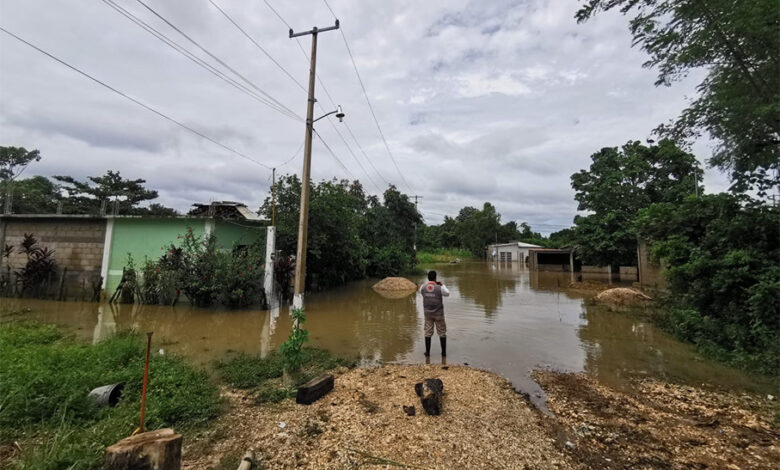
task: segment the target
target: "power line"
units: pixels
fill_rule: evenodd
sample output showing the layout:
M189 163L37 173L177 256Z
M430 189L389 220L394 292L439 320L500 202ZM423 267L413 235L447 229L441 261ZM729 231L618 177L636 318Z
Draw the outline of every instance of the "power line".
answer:
M355 153L349 145L344 137L330 118L328 118L328 122L330 123L334 130L340 138L355 161L363 172L368 178L372 185L376 188L378 192L381 192L380 188L378 187L376 183L360 162Z
M304 92L308 93L305 87L286 69L251 36L218 5L212 0L208 0L212 5L219 10L220 13L229 21L262 52L279 68Z
M353 173L348 169L333 151L327 143L315 129L314 133L319 139L326 148L331 155L339 164L353 179L357 179Z
M135 0L140 4L165 23L170 27L176 31L186 39L224 67L243 80L243 81L283 109L293 115L301 119L296 113L254 83L218 57L188 35L148 5L141 0Z
M346 48L354 69L368 106L381 138L388 153L401 179L408 189L411 191L411 188L400 169L395 158L392 153L388 144L368 95L367 91L359 71L348 43L343 27L339 30L343 39ZM332 14L337 17L326 0L323 1Z
M182 46L129 11L125 9L111 0L103 0L104 3L164 43L196 64L225 82L270 108L298 121L303 121L298 116L292 115L278 107L277 105L261 96L244 85L236 81L211 65Z
M151 112L177 125L182 128L195 134L205 139L238 156L270 170L271 167L252 158L206 135L151 107L100 80L42 49L27 41L2 27L0 27L1 31L74 71L138 105Z
M385 184L389 185L388 180L379 171L373 163L355 136L348 122L343 123L346 127L356 145L362 154L374 171ZM268 0L264 0L265 4L282 23L290 29L294 29L292 27L270 3ZM334 108L337 106L332 96L318 73L317 72L316 77L319 83ZM295 38L299 49L308 63L309 59L309 55L305 50L300 42L300 38ZM322 106L318 101L318 105L323 112ZM366 171L366 175L370 180L372 179ZM346 144L349 150L349 145Z
M282 163L276 166L276 168L278 168L286 165L292 161L300 152L303 147L304 143L305 142L301 142L301 143L297 150L296 151L289 159Z

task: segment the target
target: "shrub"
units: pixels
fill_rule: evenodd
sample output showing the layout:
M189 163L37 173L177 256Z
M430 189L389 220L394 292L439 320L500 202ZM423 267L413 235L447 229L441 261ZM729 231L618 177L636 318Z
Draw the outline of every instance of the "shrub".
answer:
M402 247L392 245L380 247L371 247L367 263L366 274L371 277L382 278L389 276L397 276L404 272L408 271L412 266L412 260L410 256Z
M84 344L64 336L53 325L23 324L5 324L0 327L0 394L3 402L0 411L0 442L21 441L24 452L12 465L21 469L99 468L104 448L132 432L137 425L143 374L144 346L136 334L120 334L95 345ZM150 430L171 425L186 429L203 425L218 415L222 407L218 389L210 383L206 374L187 365L178 356L153 356L150 368L146 425ZM126 383L120 403L115 408L98 408L86 394L95 387L120 382Z
M260 244L256 243L246 247L234 248L232 253L220 253L217 272L218 300L224 305L230 308L242 308L259 301L264 300L263 277L263 248Z
M34 235L25 233L23 241L18 251L26 256L27 260L24 266L16 271L17 281L20 287L20 293L23 295L30 293L37 296L45 295L45 291L48 287L52 277L57 272L57 266L54 257L54 251L47 248L38 246L38 242Z

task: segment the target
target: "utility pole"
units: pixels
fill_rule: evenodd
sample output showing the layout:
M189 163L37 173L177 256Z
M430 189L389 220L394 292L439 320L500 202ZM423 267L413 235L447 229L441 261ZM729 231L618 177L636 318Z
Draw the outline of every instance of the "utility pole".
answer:
M414 229L414 237L413 248L416 255L417 248L416 244L417 238L416 240L417 230L417 225L415 222ZM423 196L413 195L412 197L414 198L415 202L415 209L417 212L418 200L419 199L423 199Z
M318 33L336 30L340 27L337 19L334 26L320 29L315 26L311 31L295 33L290 28L289 37L294 38L306 35L312 35L312 42L310 58L311 62L310 67L304 150L304 161L301 182L301 201L295 269L294 287L293 308L303 308L303 299L305 288L308 222L310 174L313 126L314 120L313 116L315 99L316 61Z
M276 168L272 168L272 186L271 190L272 194L272 226L275 226L275 172Z

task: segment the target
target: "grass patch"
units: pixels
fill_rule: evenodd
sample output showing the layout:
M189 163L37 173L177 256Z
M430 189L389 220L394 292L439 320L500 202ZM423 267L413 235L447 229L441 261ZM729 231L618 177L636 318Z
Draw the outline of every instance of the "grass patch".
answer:
M324 372L341 366L352 367L356 366L356 361L336 357L329 352L320 348L303 347L302 352L302 365L300 371L290 376L288 384L283 381L285 358L278 350L273 351L264 358L257 355L241 354L227 360L217 362L216 367L223 382L233 387L253 391L256 403L275 403L294 396L297 387Z
M448 263L457 259L464 260L473 259L473 255L470 251L462 249L435 249L433 250L419 251L416 256L419 264Z
M24 452L0 462L0 467L20 469L99 469L105 447L130 434L137 426L143 375L144 343L137 334L123 333L95 345L86 344L66 336L55 326L30 323L7 323L0 326L0 446L7 446L18 440ZM177 357L154 355L151 362L147 404L147 430L175 426L178 430L199 428L221 413L221 403L217 387L210 383L205 372L196 370ZM96 386L125 382L122 400L115 408L98 408L86 395Z

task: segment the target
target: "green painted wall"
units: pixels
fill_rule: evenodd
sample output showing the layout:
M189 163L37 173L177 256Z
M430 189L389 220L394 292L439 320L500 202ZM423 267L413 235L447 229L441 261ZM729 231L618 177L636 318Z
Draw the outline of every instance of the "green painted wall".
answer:
M132 254L137 269L142 265L145 257L155 260L164 255L164 250L172 243L179 246L178 235L185 233L188 227L192 227L195 236L202 236L205 232L205 226L208 219L164 218L115 218L113 227L106 285L106 292L109 297L114 293L121 279L122 269L126 266L128 253ZM219 246L226 250L231 250L234 244L250 244L254 241L265 240L265 226L252 227L247 221L239 224L214 219L214 232Z
M215 234L217 238L218 245L227 250L231 250L234 244L249 245L256 241L265 241L266 226L253 226L246 222L234 223L228 221L218 220L215 223Z
M132 254L136 267L143 264L145 256L151 259L157 259L164 254L163 249L172 243L178 244L177 236L186 232L187 228L191 226L195 235L204 235L204 219L163 218L159 219L142 218L134 219L115 218L114 223L106 284L106 292L108 296L113 294L121 278L122 270L126 264L128 252Z

